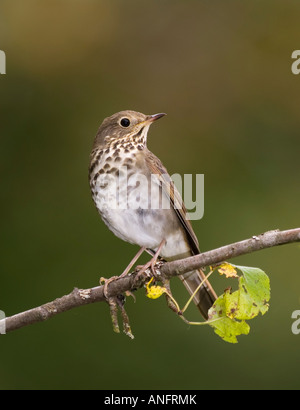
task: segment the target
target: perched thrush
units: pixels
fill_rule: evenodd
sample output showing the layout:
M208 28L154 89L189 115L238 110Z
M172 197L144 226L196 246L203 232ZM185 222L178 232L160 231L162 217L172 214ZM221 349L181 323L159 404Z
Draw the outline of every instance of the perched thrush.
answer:
M142 250L147 249L157 254L167 261L185 258L200 252L197 239L193 230L180 195L173 183L166 169L161 162L147 147L147 135L150 125L166 114L145 115L141 113L127 110L115 114L105 119L101 125L96 135L90 159L89 176L93 200L104 222L115 235L128 242L140 246ZM205 282L193 299L204 318L207 318L208 310L216 299L216 295L209 282ZM196 270L179 276L191 295L205 277L201 270Z

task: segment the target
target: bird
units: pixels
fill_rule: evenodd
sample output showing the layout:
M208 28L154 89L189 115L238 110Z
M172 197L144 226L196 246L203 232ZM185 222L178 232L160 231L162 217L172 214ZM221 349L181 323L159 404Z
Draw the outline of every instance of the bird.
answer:
M134 245L138 245L140 249L129 265L131 267L145 250L156 257L169 261L181 259L200 253L198 240L194 232L182 199L167 170L158 157L153 154L147 147L147 137L150 126L159 119L165 116L165 113L149 115L130 110L124 110L105 118L97 131L90 156L89 173L89 181L93 200L102 219L109 229L119 238ZM209 282L205 281L194 296L193 300L204 319L208 319L208 311L218 296ZM194 270L179 276L191 296L206 276L202 270ZM129 267L122 273L128 273ZM157 261L153 259L151 265Z

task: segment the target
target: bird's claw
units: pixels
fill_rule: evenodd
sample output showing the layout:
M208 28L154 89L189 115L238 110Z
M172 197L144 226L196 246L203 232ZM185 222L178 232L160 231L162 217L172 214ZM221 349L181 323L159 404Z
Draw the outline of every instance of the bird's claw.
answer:
M99 281L100 285L104 285L103 291L104 295L107 300L109 299L108 292L108 286L109 284L119 278L117 277L119 276L114 276L108 279L103 277L101 277Z

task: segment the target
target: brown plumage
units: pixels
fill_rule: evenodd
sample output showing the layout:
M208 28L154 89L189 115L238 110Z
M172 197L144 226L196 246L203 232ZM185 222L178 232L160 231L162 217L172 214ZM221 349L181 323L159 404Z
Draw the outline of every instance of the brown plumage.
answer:
M187 216L186 210L180 195L163 164L147 147L147 135L150 124L165 114L158 114L149 116L133 111L123 111L105 119L101 125L95 138L94 145L91 155L90 172L90 184L94 202L104 222L118 237L128 242L156 251L164 239L165 242L160 252L160 256L167 260L174 260L200 253L198 241ZM217 296L209 282L205 282L194 298L196 304L204 318L207 318L207 313ZM180 278L191 295L203 279L205 274L200 270L185 273ZM154 197L156 206L152 207Z

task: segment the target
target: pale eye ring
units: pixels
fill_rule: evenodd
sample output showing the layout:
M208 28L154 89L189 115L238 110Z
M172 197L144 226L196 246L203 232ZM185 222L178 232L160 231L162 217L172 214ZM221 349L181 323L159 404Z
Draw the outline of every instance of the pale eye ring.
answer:
M127 118L125 117L120 120L120 125L123 127L128 127L130 124L130 120Z

